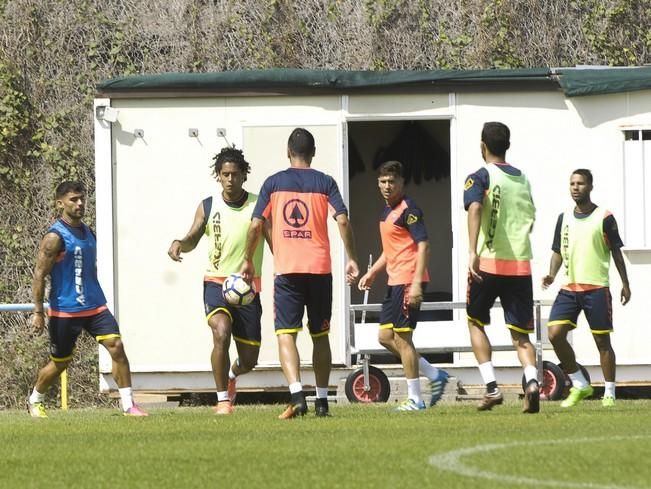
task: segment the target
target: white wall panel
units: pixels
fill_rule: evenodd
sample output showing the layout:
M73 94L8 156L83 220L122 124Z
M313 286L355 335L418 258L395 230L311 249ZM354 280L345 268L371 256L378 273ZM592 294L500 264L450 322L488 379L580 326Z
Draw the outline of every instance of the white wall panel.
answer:
M569 193L569 176L575 168L591 168L595 178L593 201L615 213L628 248L643 242L644 249L625 251L633 294L632 302L624 308L618 302L621 285L614 265L611 270L615 331L613 341L620 365L651 364L651 331L645 323L646 311L644 295L651 282L651 212L628 213L645 207L640 193L650 187L651 175L636 149L622 148L622 131L632 126L651 128L651 91L565 99L561 92L462 92L453 97L439 94L350 95L344 111L339 96L256 97L153 99L116 99L109 102L120 112L111 129L97 125L98 205L98 228L100 241L110 239L107 222L112 226L114 267L107 264L106 253L100 255L100 279L115 307L134 372L161 372L208 371L212 339L203 314L202 281L207 249L203 243L180 264L172 262L166 253L172 239L185 236L201 199L220 190L211 172L212 156L227 142L217 137L217 128L225 128L227 141L243 148L253 170L246 187L255 193L265 177L287 166L285 146L291 128L304 125L314 132L318 150L313 166L335 176L343 195L347 182L341 124L344 119L359 120L450 118L452 228L454 235L453 259L453 292L456 301L465 298L467 258L466 216L462 199L465 176L483 166L479 146L482 123L494 120L505 122L512 130L512 144L506 160L525 171L532 183L538 218L532 235L534 295L536 299L554 299L559 283L544 293L538 285L547 272L554 228L558 214L573 206ZM332 344L334 362L343 363L345 291L341 274L344 260L342 248L334 222L330 225L335 289ZM267 255L263 290L264 322L262 365L277 366L276 340L273 334L271 299L271 257ZM598 354L583 318L574 337L579 362L598 366ZM500 311L495 309L489 335L498 343L508 341ZM311 344L308 333L303 333L299 343L303 360L310 362ZM515 354L496 355L498 362L515 363ZM188 137L189 128L197 128L199 137ZM651 142L642 144L648 160ZM360 264L364 269L368 257L361 253ZM462 312L456 326L465 328ZM145 134L143 138L133 136L138 128ZM106 143L109 132L112 143L110 151ZM474 365L473 359L460 362Z

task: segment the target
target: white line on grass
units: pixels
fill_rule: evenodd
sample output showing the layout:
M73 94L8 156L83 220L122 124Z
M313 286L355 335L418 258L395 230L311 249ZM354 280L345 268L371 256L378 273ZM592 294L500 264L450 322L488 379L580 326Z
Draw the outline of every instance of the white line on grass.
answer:
M626 486L585 482L576 482L534 478L496 473L479 469L466 464L460 459L471 455L522 446L556 445L560 444L623 440L645 439L651 437L647 434L637 436L622 436L589 438L546 440L507 443L501 444L486 444L468 448L464 448L433 455L428 459L431 465L445 471L451 472L468 477L474 477L519 485L527 484L536 487L545 487L580 489L637 489L633 486Z

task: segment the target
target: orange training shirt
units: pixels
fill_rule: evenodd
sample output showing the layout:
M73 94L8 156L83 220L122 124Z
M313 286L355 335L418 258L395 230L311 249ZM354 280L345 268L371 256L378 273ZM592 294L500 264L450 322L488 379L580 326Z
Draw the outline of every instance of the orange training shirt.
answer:
M332 177L314 169L292 167L268 177L263 184L252 217L272 220L272 238L275 274L305 273L318 274L331 274L330 248L327 227L327 214L334 216L348 213L336 183Z
M380 232L384 254L387 262L386 267L388 278L388 285L412 284L416 268L418 249L418 243L428 239L421 209L406 195L396 206L392 207L386 204L380 219ZM430 277L426 268L422 282L428 282Z

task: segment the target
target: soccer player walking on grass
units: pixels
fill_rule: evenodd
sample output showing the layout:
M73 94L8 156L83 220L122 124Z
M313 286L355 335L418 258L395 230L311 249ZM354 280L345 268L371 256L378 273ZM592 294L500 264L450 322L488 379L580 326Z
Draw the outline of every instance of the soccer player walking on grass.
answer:
M431 407L441 398L448 379L448 373L433 366L417 353L412 340L412 336L417 324L420 307L429 278L427 267L429 252L429 243L421 209L404 192L404 182L401 162L389 161L381 165L378 172L378 184L379 190L386 203L380 219L380 232L383 249L381 256L361 279L358 286L360 290L369 290L380 270L386 269L388 276L388 288L382 307L380 319L379 342L386 348L401 359L408 385L408 398L398 406L397 411L412 411L425 409L425 403L421 398L419 368L431 381Z
M570 179L570 194L575 203L574 208L560 215L555 229L549 273L542 281L542 289L547 289L553 282L561 266L564 266L563 282L552 308L548 324L549 338L565 372L569 375L572 385L569 396L560 404L563 408L573 407L582 399L593 395L593 389L577 365L574 351L567 340L567 333L576 327L579 313L584 312L600 355L600 361L605 383L605 389L602 405L607 408L615 405L615 385L616 359L609 335L613 331L612 319L612 300L609 287L609 270L611 253L622 282L620 300L623 305L628 303L631 295L625 263L621 251L623 245L614 216L608 211L593 203L590 196L593 188L593 177L588 169L576 169Z
M173 241L168 251L169 258L178 262L182 261L181 254L193 251L204 234L210 241L209 259L204 278L204 301L206 318L213 335L213 349L211 355L211 364L217 391L217 403L214 409L215 414L227 415L232 413L236 392L236 377L252 370L257 363L261 339L261 322L262 308L258 294L251 304L236 307L226 302L222 292L223 281L230 275L238 272L243 262L247 234L252 212L258 197L242 188L251 169L241 150L226 146L214 158L214 174L223 189L220 193L205 199L198 205L191 228L183 239ZM260 275L263 249L261 241L254 249L253 256L257 272L254 278L256 290L260 292ZM229 349L232 335L237 347L238 357L230 366Z
M275 328L278 341L281 366L289 386L292 402L279 417L283 420L303 415L308 411L300 376L300 359L296 344L297 333L302 330L303 309L307 308L308 326L313 343L312 360L316 382L316 397L315 412L317 416L328 416L327 398L331 365L329 337L332 303L332 283L330 249L327 228L327 219L329 211L335 219L348 256L346 267L346 279L348 283L355 281L359 273L352 231L346 208L334 178L310 167L315 151L314 138L310 132L298 127L290 135L287 148L290 167L267 178L262 186L249 228L246 247L246 257L241 272L246 279L253 277L257 268L253 258L265 220L271 219L274 256L274 298Z
M107 349L112 359L112 373L118 387L124 416L148 416L133 401L129 361L125 353L117 322L107 307L105 297L97 278L96 265L96 239L92 230L82 222L85 212L86 195L84 187L78 182L65 181L58 186L55 193L56 205L61 214L41 241L34 272L32 291L35 310L32 319L32 326L40 335L45 327L45 313L43 305L46 277L50 275L49 316L50 360L39 372L33 391L28 400L28 410L32 417L47 418L43 402L47 389L66 368L71 361L76 341L81 331L85 330Z
M507 126L499 122L488 122L483 125L480 147L486 166L467 177L464 189L464 206L468 213L469 255L469 271L466 309L472 349L479 364L479 369L487 390L478 406L479 411L489 410L503 402L503 396L498 387L493 366L491 345L484 329L490 322L490 310L496 298L500 298L507 327L510 331L512 341L524 370L526 380L523 413L535 413L539 411L539 388L535 363L535 348L529 340L529 334L533 332L533 297L530 261L532 257L530 235L535 219L535 212L529 181L522 172L505 161L505 155L510 146L510 132Z

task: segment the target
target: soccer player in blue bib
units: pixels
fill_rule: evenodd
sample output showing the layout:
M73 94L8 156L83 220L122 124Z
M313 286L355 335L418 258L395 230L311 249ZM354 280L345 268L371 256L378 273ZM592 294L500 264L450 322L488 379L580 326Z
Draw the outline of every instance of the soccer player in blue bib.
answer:
M593 177L588 169L576 169L570 179L570 192L575 204L574 208L560 215L555 229L549 274L542 279L542 289L547 289L553 282L562 264L563 266L563 284L552 307L548 324L549 338L565 372L569 375L572 385L569 396L560 404L564 408L573 407L581 400L593 394L593 389L577 365L574 351L567 340L567 333L576 327L579 313L584 312L600 355L600 361L605 383L605 389L602 405L607 408L615 405L615 383L616 359L609 335L613 331L612 319L612 301L609 286L609 268L611 254L622 281L620 300L623 305L629 302L631 294L624 260L621 251L622 243L614 216L608 211L593 203L590 196L593 186Z
M118 387L124 414L130 416L148 416L133 401L129 362L124 350L117 322L107 307L106 300L98 280L96 270L96 239L92 230L83 221L86 200L84 187L78 182L65 181L56 188L56 205L62 216L51 226L41 242L35 267L32 288L35 309L32 319L32 325L38 334L42 333L45 327L45 312L43 304L46 276L50 276L49 316L50 360L39 372L35 386L28 400L28 410L32 417L47 418L43 402L46 390L68 365L72 358L76 341L81 331L85 330L107 349L113 360L112 373Z

